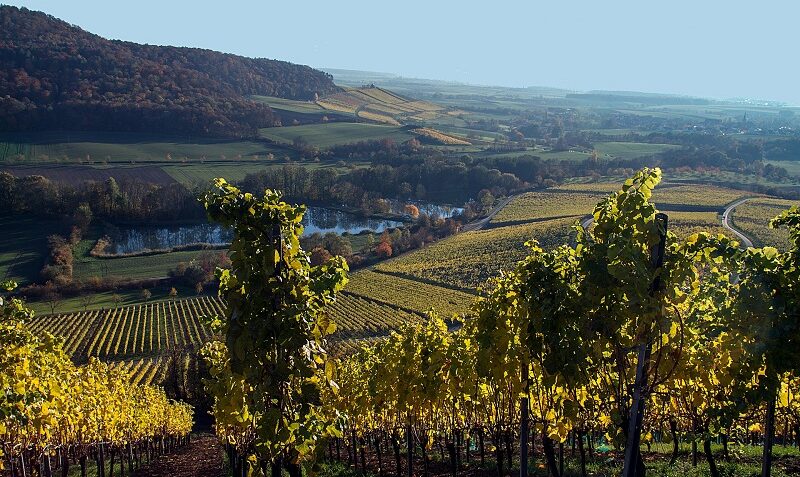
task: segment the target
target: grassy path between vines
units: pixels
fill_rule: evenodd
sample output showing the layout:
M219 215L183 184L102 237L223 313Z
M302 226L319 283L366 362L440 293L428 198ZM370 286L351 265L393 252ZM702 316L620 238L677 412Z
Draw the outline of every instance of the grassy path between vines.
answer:
M135 473L135 477L166 477L170 476L183 477L221 477L223 470L223 451L216 436L208 434L201 435L193 437L189 445L182 448L171 454L165 455L159 458L152 463L144 466Z

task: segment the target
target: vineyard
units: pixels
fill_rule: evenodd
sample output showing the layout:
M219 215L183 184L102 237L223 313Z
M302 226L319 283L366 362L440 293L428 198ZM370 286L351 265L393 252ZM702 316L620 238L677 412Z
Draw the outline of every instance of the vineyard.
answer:
M599 197L595 194L568 192L544 191L546 192L531 192L520 195L513 200L491 219L491 224L499 226L516 223L522 223L530 221L575 216L589 215L598 201Z
M664 183L654 190L652 200L661 210L674 210L675 206L682 208L694 208L719 209L739 199L754 195L750 192L711 185L693 185ZM598 182L596 183L574 183L559 186L557 190L563 190L577 192L592 193L597 195L595 203L606 195L619 189L622 183L612 182Z
M386 124L399 125L402 120L409 120L416 121L436 118L444 113L444 108L436 104L423 101L413 100L402 97L385 89L373 87L365 87L361 88L352 88L345 91L331 95L317 101L317 105L325 109L337 112L351 113L359 117Z
M772 246L782 250L787 250L789 246L789 236L785 230L770 228L769 221L779 213L789 207L797 203L794 201L775 199L760 198L749 200L737 206L734 210L732 216L734 225L752 239L756 246Z
M203 343L211 337L211 332L201 319L205 316L214 316L222 313L222 306L219 300L208 297L200 297L183 300L175 300L75 313L37 316L31 323L31 328L34 332L45 331L64 338L64 350L79 361L94 357L115 360L157 354L164 351Z
M476 297L472 294L387 274L367 270L352 274L345 289L347 293L361 296L407 309L419 314L425 314L432 309L445 318L466 312Z
M147 462L186 443L193 426L193 410L191 406L169 399L162 388L132 383L131 377L119 366L110 366L94 359L82 366L75 366L60 345L51 335L33 332L26 326L31 313L17 300L0 297L0 377L3 393L0 403L0 473L7 469L12 477L31 475L51 477L57 472L65 476L70 475L70 466L80 467L81 475L87 475L88 460L96 462L96 475L114 475L115 460L121 476ZM3 290L12 290L15 284L3 282ZM133 381L146 381L147 378L134 377Z
M162 383L170 364L169 350L183 351L198 348L213 337L203 318L224 314L224 305L219 299L205 296L195 298L165 301L63 314L38 315L30 321L29 328L35 333L48 332L63 339L63 350L77 362L85 362L93 356L109 361L114 368L126 371L136 384ZM327 309L338 329L332 339L334 349L344 351L356 349L358 342L387 335L407 323L420 322L427 308L409 301L415 292L412 288L417 283L404 283L405 293L397 299L392 297L391 288L378 292L356 274L353 283L358 292L343 294ZM462 292L419 284L428 294L430 304L443 312L465 311L472 297ZM366 272L383 278L385 286L394 287L395 278L372 272Z
M720 218L716 212L668 212L670 231L675 234L680 238L684 239L694 234L704 232L715 235L721 234L729 237L734 238L732 233L721 225Z
M573 233L571 227L576 222L576 218L567 218L514 226L492 228L492 229L461 233L399 258L377 265L376 270L384 273L395 274L422 281L429 281L457 286L469 291L473 291L484 285L487 280L522 259L528 253L524 243L535 238L545 247L553 247L569 241Z
M725 234L691 233L717 223L716 212L671 212L669 221L650 201L661 170L645 169L594 208L592 229L554 239L543 246L532 244L489 285L456 327L436 315L402 324L385 339L363 339L360 349L323 364L320 330L332 330L325 314L312 315L303 310L329 302L344 284L336 268L305 305L279 309L263 298L276 296L295 304L295 293L280 295L303 281L303 266L285 267L294 257L272 253L279 242L259 226L244 247L267 251L267 259L242 253L231 270L245 270L242 262L268 260L267 273L278 273L282 280L265 280L263 276L227 276L222 288L234 313L247 313L246 328L233 321L222 328L227 340L210 343L203 352L210 359L217 435L226 443L234 475L247 475L253 461L274 462L289 453L295 462L312 461L322 444L328 459L343 461L365 475L495 475L580 476L709 475L713 477L796 474L800 460L796 449L773 450L776 441L788 447L800 440L800 363L797 283L800 278L800 208L783 211L771 224L788 228L793 247L784 254L771 249L742 249ZM389 267L422 281L434 275L437 262L450 260L450 268L471 266L450 242L463 238L475 245L485 233L504 245L520 240L499 234L534 234L535 226L571 225L571 218L464 233L381 265L369 275L354 274L354 288L377 296ZM265 210L292 233L293 210L266 195L263 203L224 188L214 199L226 221L238 210ZM282 375L264 377L258 370L279 365L272 350L283 345L278 356L296 355ZM249 299L267 305L254 314L241 296L254 285L271 290ZM243 231L258 221L246 213L232 221ZM238 408L260 410L256 421L238 419ZM287 316L296 320L290 331L274 322ZM298 344L291 348L276 340L289 334ZM264 435L254 432L263 426L280 431ZM498 247L490 255L497 261L504 260ZM289 401L288 412L271 403ZM374 289L359 281L372 278L376 281ZM251 340L261 340L246 353Z

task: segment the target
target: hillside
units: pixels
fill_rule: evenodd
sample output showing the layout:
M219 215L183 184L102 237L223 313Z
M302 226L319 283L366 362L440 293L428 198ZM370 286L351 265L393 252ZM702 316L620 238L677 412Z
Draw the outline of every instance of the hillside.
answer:
M202 49L145 45L105 39L43 13L3 5L0 13L0 131L31 131L52 129L154 132L231 137L255 136L257 129L279 124L281 118L268 105L249 99L250 94L301 100L310 100L339 91L328 74L303 66L281 61L249 58Z

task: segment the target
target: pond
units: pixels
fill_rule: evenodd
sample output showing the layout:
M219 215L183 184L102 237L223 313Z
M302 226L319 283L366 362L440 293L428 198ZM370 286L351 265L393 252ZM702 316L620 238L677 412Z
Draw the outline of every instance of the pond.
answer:
M401 214L405 214L405 206L408 204L412 204L416 206L421 213L431 216L437 216L441 218L449 218L463 212L463 207L453 207L453 206L413 201L409 202L392 200L390 202L390 208L392 213Z
M125 254L151 250L171 249L175 247L193 244L202 244L221 245L231 242L233 232L215 224L193 224L176 226L153 226L121 227L115 228L107 233L113 240L106 252L110 254ZM379 233L389 228L395 228L404 224L400 221L361 217L350 213L319 207L309 207L303 219L304 235L309 235L317 232L323 234L330 232L357 234L364 231Z

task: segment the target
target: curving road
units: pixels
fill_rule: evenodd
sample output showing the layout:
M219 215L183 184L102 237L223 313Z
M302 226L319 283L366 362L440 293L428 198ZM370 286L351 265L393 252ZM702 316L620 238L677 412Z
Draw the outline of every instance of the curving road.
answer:
M753 247L753 242L743 233L730 224L730 218L731 214L736 207L750 200L752 198L744 198L736 201L727 206L722 215L722 223L723 227L733 232L740 241L742 246L745 248L749 248Z
M469 223L463 226L461 229L462 232L480 230L484 228L499 211L511 202L515 198L519 195L514 195L506 198L496 205L492 211L486 216L478 220Z

